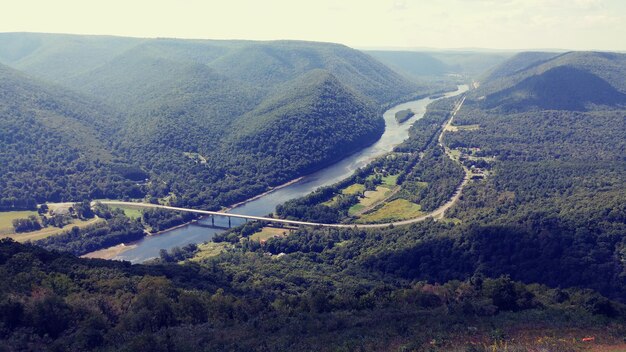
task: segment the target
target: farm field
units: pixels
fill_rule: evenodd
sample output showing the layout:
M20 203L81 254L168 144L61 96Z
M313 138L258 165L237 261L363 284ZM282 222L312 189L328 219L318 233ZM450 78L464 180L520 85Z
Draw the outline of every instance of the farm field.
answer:
M189 260L195 262L199 262L205 259L217 256L223 252L231 246L229 243L221 242L222 243L210 242L206 242L208 243L198 244L198 251L196 252L194 257Z
M71 223L66 225L61 228L50 226L37 231L21 233L17 234L13 232L0 234L0 237L6 237L11 238L18 242L36 241L41 239L61 233L61 232L70 230L73 226L83 227L91 225L103 220L99 218L92 218L94 219L85 220L73 219Z
M371 213L362 215L356 222L365 223L387 221L397 221L417 217L424 214L421 210L421 206L403 199L397 199L385 204L379 209Z
M271 238L275 237L282 236L289 233L290 231L289 229L281 228L268 227L264 227L262 230L250 236L250 240L261 242L264 242Z
M0 212L0 236L14 233L13 225L12 221L15 219L26 218L31 215L37 215L37 211L11 211L9 212Z

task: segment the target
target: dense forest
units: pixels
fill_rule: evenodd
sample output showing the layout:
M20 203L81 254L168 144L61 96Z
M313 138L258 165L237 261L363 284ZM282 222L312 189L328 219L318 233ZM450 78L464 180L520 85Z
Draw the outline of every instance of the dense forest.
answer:
M495 347L514 337L517 330L529 324L557 337L546 341L546 346L557 343L564 349L580 343L580 336L592 335L606 343L614 343L624 331L623 316L625 307L594 292L577 289L552 289L539 285L526 285L504 276L493 279L477 276L465 280L436 284L404 279L394 271L379 273L346 256L347 252L339 246L331 248L328 243L364 239L374 236L348 230L319 236L302 232L292 239L308 246L291 245L295 253L276 261L259 251L235 253L200 264L130 265L126 263L81 259L7 241L0 242L0 271L5 279L0 286L1 332L2 345L13 350L182 351L199 348L210 351L283 350L371 350L406 349L465 350L471 348ZM579 333L577 341L559 342L558 337L563 329ZM538 342L521 338L517 344ZM272 250L280 246L280 242L273 242ZM323 247L313 244L321 239Z
M79 201L87 198L126 197L141 197L143 193L133 181L145 176L132 173L133 165L116 159L108 150L109 141L114 134L117 115L109 113L108 109L90 99L26 77L20 73L5 66L0 65L0 164L0 209L34 209L36 204L46 201Z

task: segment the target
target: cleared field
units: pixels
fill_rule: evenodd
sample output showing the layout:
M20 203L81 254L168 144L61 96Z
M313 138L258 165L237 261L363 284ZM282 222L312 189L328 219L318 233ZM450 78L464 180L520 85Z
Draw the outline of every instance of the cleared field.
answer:
M0 235L4 235L13 234L14 230L12 222L15 219L26 218L31 215L37 215L37 211L12 211L8 212L0 212Z
M141 218L142 216L142 212L141 207L131 206L116 206L111 208L115 209L119 209L123 210L125 215L130 218L134 219Z
M383 200L390 195L392 191L388 187L382 186L377 186L376 191L367 191L364 193L364 197L360 199L358 204L356 204L349 208L348 214L352 216L356 215L375 204Z
M452 125L447 126L445 130L448 131L452 132L463 131L470 131L477 130L481 127L477 124L473 124L471 125L460 125L456 126Z
M259 232L255 233L249 237L251 238L250 239L255 241L262 242L266 241L271 238L275 237L284 236L284 235L289 233L289 229L269 227L265 227Z
M351 195L360 193L364 191L365 190L365 186L361 184L353 184L341 190L340 193L343 195ZM341 196L342 195L338 195L325 202L321 203L322 205L331 206L335 205Z
M206 242L208 243L199 244L198 247L199 250L194 257L189 260L197 262L216 256L220 254L225 251L232 246L230 243L222 242L218 243L212 242Z
M399 176L400 175L389 175L382 178L382 184L387 186L390 188L392 188L397 185L397 180Z
M356 194L365 191L365 186L361 184L353 184L345 188L341 191L342 194L349 195Z
M461 152L459 150L455 149L451 149L450 151L450 155L451 155L453 159L458 160L461 154Z
M50 226L41 230L37 231L17 234L13 233L0 236L1 237L8 237L13 239L18 242L34 241L58 234L64 231L70 230L73 226L84 227L95 223L104 220L99 218L95 218L87 220L82 220L74 219L71 223L66 225L62 228L59 228Z
M382 200L387 196L388 196L391 191L389 188L381 186L377 186L377 187L375 191L366 191L365 193L365 197L361 199L360 203L365 206L367 207Z
M396 221L403 220L420 216L424 214L421 210L421 206L403 199L397 199L385 204L379 209L369 214L366 214L360 217L357 222L360 223L378 222L385 221Z
M350 207L348 211L349 215L353 215L357 214L362 211L366 208L365 206L359 203L356 204Z

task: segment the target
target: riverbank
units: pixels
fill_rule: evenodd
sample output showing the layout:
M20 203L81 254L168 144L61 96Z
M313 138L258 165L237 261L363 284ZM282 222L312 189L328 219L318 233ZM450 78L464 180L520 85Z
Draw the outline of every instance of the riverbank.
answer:
M111 260L123 253L129 250L137 247L137 244L133 243L127 245L123 243L118 245L99 250L82 255L81 258L100 259L104 259Z

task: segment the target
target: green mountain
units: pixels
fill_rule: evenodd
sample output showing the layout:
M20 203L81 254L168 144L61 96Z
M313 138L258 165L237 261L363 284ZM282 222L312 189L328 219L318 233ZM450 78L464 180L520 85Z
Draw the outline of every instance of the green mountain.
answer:
M559 55L558 53L546 52L523 52L513 56L504 62L492 68L485 73L482 78L483 81L488 80L493 80L514 75L514 74L545 62Z
M104 64L112 58L141 43L143 39L128 38L105 36L87 36L35 33L0 33L0 62L20 70L47 80L63 84L73 78L94 68Z
M586 52L571 52L563 54L540 53L521 54L513 58L508 62L495 69L482 80L480 88L474 94L485 97L485 103L489 106L494 106L506 101L510 104L517 104L519 108L526 109L536 105L546 109L580 110L590 105L602 105L615 106L624 104L622 94L626 94L626 85L623 78L626 73L626 55L614 53Z
M92 197L125 196L138 193L133 184L120 173L114 170L131 169L119 161L111 151L110 144L121 125L121 117L100 103L57 86L50 85L27 77L12 69L0 64L0 166L0 200L3 204L2 208L24 208L24 200L42 202L46 200L57 201L69 201L88 195Z

